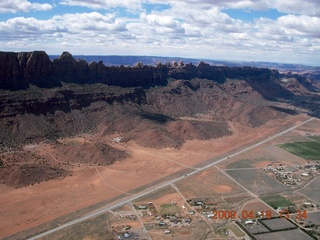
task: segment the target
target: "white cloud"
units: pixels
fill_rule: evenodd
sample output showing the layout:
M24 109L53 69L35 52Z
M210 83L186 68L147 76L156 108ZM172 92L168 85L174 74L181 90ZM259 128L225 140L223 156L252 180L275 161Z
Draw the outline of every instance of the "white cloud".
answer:
M214 7L220 9L231 9L254 10L258 10L262 11L271 9L275 9L281 13L292 14L299 14L313 16L320 16L320 0L213 0L169 0L146 0L147 2L156 3L165 3L177 6L187 4L190 8L209 7Z
M54 33L55 31L59 31L59 27L55 21L49 20L38 20L34 18L30 18L18 17L17 18L13 18L8 20L5 22L0 22L0 33L1 39L10 39L8 40L17 39L21 39L36 38L41 35L44 34Z
M170 28L177 28L178 24L178 21L172 16L163 15L149 14L143 14L145 13L141 14L141 18L142 22L146 23L146 24L154 26L158 26Z
M256 19L255 23L253 26L254 31L253 35L264 41L270 40L285 41L294 41L301 38L305 38L310 40L310 41L314 38L320 38L320 31L319 33L320 25L320 18L301 15L300 16L292 15L286 15L274 20L264 18Z
M90 13L57 15L50 19L46 20L40 20L33 18L29 18L19 17L10 19L4 22L0 22L0 42L2 46L6 46L7 42L18 42L17 47L24 41L26 45L30 44L30 47L36 43L40 46L45 46L51 44L55 44L59 45L63 42L67 42L74 47L78 46L81 50L83 45L90 49L96 44L101 45L115 42L118 39L130 39L130 34L127 34L125 24L121 19L116 19L113 14L108 14L104 15L94 12ZM114 36L116 33L117 37Z
M47 11L52 9L53 8L52 5L51 5L47 3L42 4L40 3L32 3L26 0L0 0L0 13L8 13L6 12L15 13L19 12L42 11Z
M73 33L80 33L84 31L91 31L95 32L103 31L106 33L126 31L125 22L115 18L115 14L109 14L103 15L99 13L95 12L85 13L67 14L60 16L54 16L52 20L59 23L59 25L63 27L67 31Z
M319 17L315 17L305 16L304 15L300 16L290 15L285 15L287 16L283 16L278 19L277 18L277 23L285 28L287 34L291 34L309 36L313 37L320 38L320 19Z
M141 9L142 0L112 0L114 1L107 0L62 0L60 4L64 5L73 6L80 6L89 8L94 9L106 9L120 7L131 9Z
M280 0L282 1L276 0L267 0L268 4L268 8L274 8L278 10L279 12L291 14L299 14L313 16L319 16L320 18L320 13L319 8L320 10L320 1L318 0Z
M124 1L90 0L63 0L62 5L78 5L99 10L92 12L57 15L46 20L40 20L36 18L16 17L0 23L0 44L7 49L30 50L39 49L40 45L44 50L51 49L56 54L66 49L74 54L99 54L160 55L247 60L300 61L310 61L320 57L320 18L308 10L310 15L307 15L307 9L303 6L297 8L301 0L292 0L290 5L281 4L286 1L264 0L216 0L185 0L130 0ZM305 12L305 15L288 14L274 20L266 18L259 18L249 22L234 19L221 11L225 8L258 9L266 9L275 8L290 12ZM129 11L133 9L138 14L122 16L118 9L113 9L113 13L104 13L115 7L122 7ZM169 8L144 9L142 4L169 4ZM305 6L318 5L317 1L309 0Z
M133 9L143 11L142 4L167 4L174 6L180 7L185 10L192 9L203 9L207 8L228 9L234 9L257 10L263 11L264 10L275 9L282 13L291 14L298 14L314 16L320 16L320 0L214 0L216 1L208 0L112 0L114 1L106 0L62 0L61 4L65 5L74 6L81 6L93 9L108 9L113 8L120 7L128 9ZM187 8L184 6L188 6Z

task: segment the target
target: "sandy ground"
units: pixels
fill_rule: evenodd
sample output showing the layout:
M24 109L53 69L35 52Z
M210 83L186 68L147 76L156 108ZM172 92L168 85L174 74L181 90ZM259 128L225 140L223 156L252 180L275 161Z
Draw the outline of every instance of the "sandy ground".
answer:
M308 117L299 115L278 121L269 121L265 126L257 128L251 128L245 127L239 124L229 123L230 127L235 134L230 136L208 141L191 140L186 143L179 149L155 149L143 148L132 142L123 145L114 143L113 146L119 149L124 149L130 153L131 157L108 166L92 166L81 164L81 167L70 177L58 180L53 180L34 185L16 189L0 185L0 238L25 230L50 221L56 218L111 198L128 191L144 185L171 174L227 152L249 143L273 134L297 124ZM216 190L222 193L226 193L231 190L226 186L221 186ZM77 141L83 141L81 137ZM110 141L107 138L102 141Z
M264 212L264 216L265 218L267 213L265 212L269 211L270 212L268 216L278 216L277 212L272 208L268 206L262 202L256 199L253 199L244 204L240 211L237 213L239 217L243 219L247 219L248 214L246 214L252 212L255 214L258 212ZM250 220L249 218L248 216L248 220Z

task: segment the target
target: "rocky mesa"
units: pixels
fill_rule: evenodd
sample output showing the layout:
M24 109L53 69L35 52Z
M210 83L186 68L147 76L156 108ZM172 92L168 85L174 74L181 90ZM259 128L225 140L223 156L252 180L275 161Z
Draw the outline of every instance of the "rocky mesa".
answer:
M300 111L311 114L316 112L319 100L319 88L305 77L291 74L281 74L276 70L263 68L214 66L201 62L197 65L173 62L154 66L146 66L141 63L131 66L106 66L101 62L88 63L83 60L76 60L70 53L65 52L58 58L51 61L45 52L37 51L25 53L0 52L0 169L0 177L4 183L10 186L21 186L72 174L70 163L73 167L78 163L107 165L131 155L123 150L119 150L106 143L87 142L65 143L62 139L88 134L98 137L100 141L120 136L123 143L134 142L141 146L151 148L179 148L187 141L195 139L203 140L214 139L232 135L233 130L229 123L234 123L250 128L258 127L273 119L281 119L291 114L296 114ZM25 152L24 147L29 144L50 144L48 151L57 154L63 152L67 157L66 162L58 164L47 154Z
M105 66L102 61L88 63L84 60L78 59L77 61L69 52L63 52L60 57L51 61L46 53L42 51L16 53L10 52L0 52L0 89L17 90L22 89L26 89L31 85L45 88L49 88L62 86L62 83L71 83L84 84L101 83L114 86L129 87L138 87L147 88L151 86L157 86L166 85L168 78L190 80L195 78L212 80L216 82L222 83L227 79L245 79L255 81L261 81L273 78L277 78L279 75L278 71L264 68L246 67L234 67L214 66L201 62L196 66L192 64L185 64L182 62L176 62L164 64L159 63L155 66L148 66L138 62L134 67L126 66Z

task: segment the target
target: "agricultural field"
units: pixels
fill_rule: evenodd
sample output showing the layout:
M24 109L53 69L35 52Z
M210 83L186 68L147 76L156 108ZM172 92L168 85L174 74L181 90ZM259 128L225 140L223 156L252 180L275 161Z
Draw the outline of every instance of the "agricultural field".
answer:
M255 235L255 238L258 240L275 240L273 239L282 240L292 239L297 240L314 240L310 236L303 232L299 229L292 229L294 230L285 231L281 231L273 232L262 234Z
M270 145L264 148L265 155L271 157L277 161L274 162L280 162L286 165L287 166L298 165L302 165L306 163L306 160L298 156L294 155L287 151L281 148L277 147L278 143L275 145Z
M320 136L310 136L308 137L318 142L320 142Z
M267 160L265 159L256 159L250 158L252 159L242 159L231 163L226 166L226 169L233 169L250 168L256 168L256 165L260 162L264 162Z
M234 169L255 168L259 169L260 168L264 168L268 166L268 164L282 164L288 166L303 165L307 161L286 151L280 148L273 145L267 145L257 149L251 150L238 156L232 157L227 161L217 164L220 168L225 170Z
M307 218L309 222L310 220L311 224L320 225L320 212L311 212L313 213L308 213Z
M277 231L287 229L293 229L297 227L292 223L289 221L285 219L275 218L276 219L262 220L261 221L266 227L272 231Z
M317 203L320 204L320 177L317 177L308 185L304 188L298 191L308 197Z
M163 216L171 215L172 216L177 214L181 212L181 207L175 205L170 203L165 203L161 205L160 206L160 215Z
M241 223L244 228L245 226L246 231L251 233L252 234L257 234L266 233L270 232L269 229L266 228L262 223L258 221L254 221L254 224L245 224L246 221L242 222Z
M287 188L287 187L283 185L276 180L270 177L260 170L256 169L237 169L235 170L226 170L227 173L239 183L245 187L245 188L254 193L258 195L262 194L266 194L282 192L288 189Z
M315 210L314 205L316 205L315 203L305 196L296 191L292 191L294 192L290 192L282 193L281 196L282 197L286 199L293 204L291 205L294 206L296 210L304 211L305 210ZM310 203L310 206L309 204L307 205L304 203Z
M294 205L293 204L293 203L289 201L289 200L285 198L280 195L267 195L269 196L264 196L260 197L263 201L275 209L280 208L286 208Z
M304 159L309 160L320 160L320 142L314 141L310 142L299 142L287 143L278 145L278 147L279 147L287 151Z

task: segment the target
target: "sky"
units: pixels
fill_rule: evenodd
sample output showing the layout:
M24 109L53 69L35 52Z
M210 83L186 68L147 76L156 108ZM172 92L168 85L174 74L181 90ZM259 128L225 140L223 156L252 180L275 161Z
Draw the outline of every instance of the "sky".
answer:
M43 50L52 55L60 55L63 51L67 51L74 55L136 55L182 57L221 60L296 63L316 66L320 66L320 0L0 0L0 51L11 51L15 52L26 51Z

